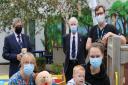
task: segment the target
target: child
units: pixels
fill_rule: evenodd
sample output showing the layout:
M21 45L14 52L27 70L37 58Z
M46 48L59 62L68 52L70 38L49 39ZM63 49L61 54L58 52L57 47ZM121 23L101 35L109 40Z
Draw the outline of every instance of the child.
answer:
M73 78L72 79L68 81L67 85L91 85L86 83L85 82L85 70L83 66L79 65L78 65L74 67L73 70Z

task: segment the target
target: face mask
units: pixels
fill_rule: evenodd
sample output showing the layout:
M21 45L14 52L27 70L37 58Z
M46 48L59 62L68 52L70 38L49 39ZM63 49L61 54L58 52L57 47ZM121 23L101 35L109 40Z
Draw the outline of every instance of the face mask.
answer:
M18 34L20 34L22 30L22 27L15 27L15 32Z
M100 57L98 58L90 58L90 64L95 68L96 68L100 67L102 62L102 58Z
M77 26L75 25L70 27L72 33L76 33L77 31Z
M105 20L105 15L103 14L101 15L96 16L96 19L98 23L103 23Z
M34 64L25 64L24 67L23 71L24 69L24 74L27 76L29 76L33 73L34 69Z

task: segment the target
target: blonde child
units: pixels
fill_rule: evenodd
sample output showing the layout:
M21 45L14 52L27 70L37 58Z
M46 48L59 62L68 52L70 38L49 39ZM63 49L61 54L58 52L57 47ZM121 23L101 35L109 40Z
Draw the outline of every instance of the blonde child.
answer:
M73 78L67 82L67 85L91 85L86 83L85 82L85 70L83 66L79 65L78 65L74 67L73 70Z

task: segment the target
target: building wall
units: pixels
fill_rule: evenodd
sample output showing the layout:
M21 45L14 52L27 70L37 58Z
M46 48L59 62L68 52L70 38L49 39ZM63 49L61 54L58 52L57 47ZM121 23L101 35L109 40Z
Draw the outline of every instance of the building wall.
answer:
M2 56L4 43L4 38L11 33L12 33L12 30L10 30L7 28L4 29L6 30L1 29L0 32L0 63L5 63L10 62L4 59L3 58Z

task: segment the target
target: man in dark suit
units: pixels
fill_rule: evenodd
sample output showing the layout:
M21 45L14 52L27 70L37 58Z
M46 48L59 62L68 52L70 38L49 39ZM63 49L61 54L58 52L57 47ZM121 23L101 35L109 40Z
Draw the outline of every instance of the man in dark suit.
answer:
M27 35L20 33L22 32L23 24L22 20L19 18L15 18L14 20L13 18L13 23L12 23L14 30L14 32L8 36L6 38L5 36L3 51L3 55L2 53L3 58L10 61L9 72L9 77L10 77L15 73L18 71L19 71L20 65L19 66L21 58L22 57L21 52L21 50L24 48L28 50L26 51L32 51L30 44L29 37Z
M71 32L71 33L66 35L66 36L63 37L63 50L66 56L65 60L64 69L65 74L66 78L66 81L68 81L72 78L73 68L75 66L79 64L85 64L85 39L82 35L78 34L77 30L78 28L78 22L76 18L75 17L71 17L69 20L69 24Z

